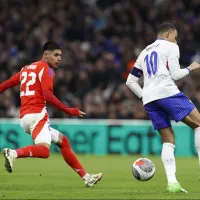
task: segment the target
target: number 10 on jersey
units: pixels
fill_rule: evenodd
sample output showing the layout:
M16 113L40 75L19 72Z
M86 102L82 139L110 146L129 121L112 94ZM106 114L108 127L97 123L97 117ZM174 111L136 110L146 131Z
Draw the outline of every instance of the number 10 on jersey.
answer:
M147 70L149 77L149 78L153 75L155 75L158 69L158 55L156 51L152 51L151 53L146 55L144 59L145 65L146 63Z

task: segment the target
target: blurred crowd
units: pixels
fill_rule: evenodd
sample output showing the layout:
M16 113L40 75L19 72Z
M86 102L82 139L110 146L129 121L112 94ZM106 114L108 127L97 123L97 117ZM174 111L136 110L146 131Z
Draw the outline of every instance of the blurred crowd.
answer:
M194 60L200 62L200 0L101 0L5 0L0 0L0 83L4 81L21 69L25 65L41 59L41 47L48 40L53 40L57 42L61 45L63 51L62 64L56 71L56 75L54 87L55 94L62 102L71 107L78 107L87 113L86 118L113 119L148 119L147 113L144 110L141 100L137 98L125 84L127 76L141 50L156 39L156 31L159 24L166 21L173 23L179 31L178 40L181 55L180 60L181 67L186 67ZM0 94L0 117L18 117L20 104L19 91L19 86ZM195 72L177 83L181 91L185 93L196 105L200 110L200 83L199 78L200 72ZM48 105L48 110L51 117L56 118L64 118L69 116Z

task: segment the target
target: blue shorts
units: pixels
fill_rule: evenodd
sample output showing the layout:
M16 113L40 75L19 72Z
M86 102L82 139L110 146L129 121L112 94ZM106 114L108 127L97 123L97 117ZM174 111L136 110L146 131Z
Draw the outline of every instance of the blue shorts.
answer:
M177 94L170 97L165 98L153 101L144 105L145 110L147 111L152 122L155 130L162 128L172 127L171 126L170 118L178 122L180 121L188 115L195 107L195 105L181 92Z

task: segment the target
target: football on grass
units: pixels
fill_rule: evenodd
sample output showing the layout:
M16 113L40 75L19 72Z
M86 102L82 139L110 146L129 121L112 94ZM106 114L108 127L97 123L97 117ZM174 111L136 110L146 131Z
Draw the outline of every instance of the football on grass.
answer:
M132 168L132 172L134 177L138 180L143 181L147 181L149 180L154 176L155 172L155 166L153 162L149 159L145 158L140 158L138 159L133 163Z

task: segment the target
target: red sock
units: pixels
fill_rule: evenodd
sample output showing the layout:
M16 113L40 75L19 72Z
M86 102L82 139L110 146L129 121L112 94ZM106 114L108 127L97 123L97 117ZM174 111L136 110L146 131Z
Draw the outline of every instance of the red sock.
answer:
M81 178L85 175L86 175L86 171L85 170L79 161L76 156L73 152L70 145L68 140L67 137L64 137L60 146L60 149L63 157L66 162L73 170L77 172Z
M46 147L42 145L35 145L37 146L31 145L33 146L27 146L22 148L16 149L17 155L18 155L17 158L33 157L42 158L48 158L50 153L50 152L49 148Z

